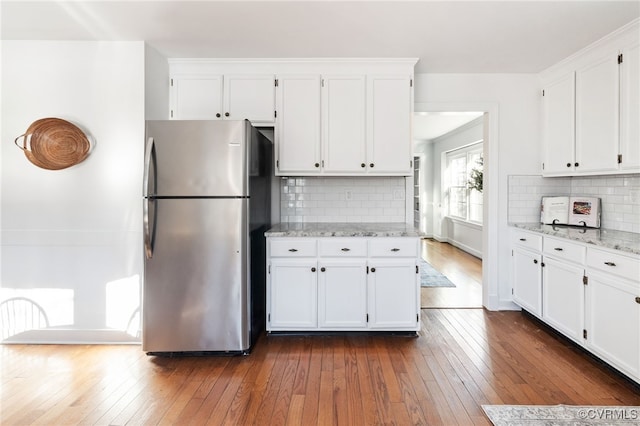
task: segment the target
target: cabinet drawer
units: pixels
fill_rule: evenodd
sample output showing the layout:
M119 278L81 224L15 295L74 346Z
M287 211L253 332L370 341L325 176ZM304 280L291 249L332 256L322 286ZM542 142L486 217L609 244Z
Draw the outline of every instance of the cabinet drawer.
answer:
M316 256L317 252L316 239L294 238L281 239L279 238L270 241L270 256L275 257L303 257Z
M415 257L419 256L418 244L416 238L374 238L369 241L369 257Z
M320 256L331 257L365 257L367 254L367 247L366 240L354 238L328 238L318 240L318 248Z
M566 240L547 237L544 237L543 250L543 254L557 258L583 264L585 261L585 257L586 247L578 244L572 243Z
M512 236L512 244L516 245L536 251L542 251L542 236L534 234L524 231L517 229L513 229L511 234Z
M590 268L596 269L628 279L636 282L640 281L640 259L627 256L602 250L589 248L587 251L587 266Z

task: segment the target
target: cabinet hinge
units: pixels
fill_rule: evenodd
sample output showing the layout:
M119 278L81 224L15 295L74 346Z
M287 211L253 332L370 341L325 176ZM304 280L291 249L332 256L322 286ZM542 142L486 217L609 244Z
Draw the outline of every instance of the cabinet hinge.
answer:
M413 79L410 79L410 87L413 87Z
M623 54L621 54L623 53L619 54L617 60L618 60L618 64L622 64L623 62Z
M270 322L270 312L268 315L268 322Z
M417 312L416 317L416 322L419 322L419 315Z
M368 324L369 320L369 315L367 312L366 317L366 321Z
M275 87L278 87L279 84L278 79L275 79L274 81Z
M419 274L419 267L420 266L416 265L416 274Z
M545 168L545 163L542 163L542 170L546 169Z
M324 87L325 86L324 81L324 79L321 79L321 87Z
M512 296L514 294L514 290L512 287L511 292Z
M545 91L543 88L542 93L543 98L545 95Z
M274 118L277 118L277 111L274 111Z
M276 168L279 168L279 160L276 160Z
M583 283L584 285L588 285L588 278L585 274L585 276L583 276Z
M369 274L369 268L367 265L366 269L366 273Z
M271 265L268 265L268 274L272 273L271 272Z
M617 163L620 164L622 163L622 154L618 154L617 159Z
M170 117L173 118L174 112L173 114L173 110L171 110L170 113Z
M586 339L587 339L588 334L586 329L583 329L583 338Z
M170 80L170 85L172 88L174 84L173 79L172 77Z

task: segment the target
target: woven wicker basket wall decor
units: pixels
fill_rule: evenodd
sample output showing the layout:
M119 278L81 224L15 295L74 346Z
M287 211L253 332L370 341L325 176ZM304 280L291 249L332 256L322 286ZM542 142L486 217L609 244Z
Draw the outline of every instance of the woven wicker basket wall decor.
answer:
M29 161L40 168L51 170L60 170L77 164L83 161L89 154L91 147L89 140L83 131L71 122L58 118L43 118L33 122L24 134L17 137L14 142L22 150ZM18 143L22 137L22 144Z

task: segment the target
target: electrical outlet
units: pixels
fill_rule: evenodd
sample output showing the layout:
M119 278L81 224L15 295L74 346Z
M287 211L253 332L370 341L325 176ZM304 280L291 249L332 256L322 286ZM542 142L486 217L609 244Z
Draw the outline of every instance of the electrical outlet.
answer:
M352 201L353 199L353 194L352 190L346 190L345 193L345 197L346 201Z

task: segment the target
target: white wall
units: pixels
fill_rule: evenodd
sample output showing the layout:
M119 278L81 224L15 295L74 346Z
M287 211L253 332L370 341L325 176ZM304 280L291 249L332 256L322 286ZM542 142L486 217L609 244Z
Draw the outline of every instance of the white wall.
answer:
M429 141L416 140L414 143L414 156L420 157L420 180L419 184L420 192L420 230L424 233L425 237L431 238L434 234L433 225L433 218L434 204L433 191L434 167L433 144Z
M539 126L540 120L539 112L540 88L537 75L531 74L416 74L415 79L415 111L489 111L485 128L485 198L483 250L484 255L483 264L484 304L490 309L504 309L515 308L511 301L511 286L509 278L509 263L510 255L508 239L509 230L507 214L508 174L538 174L541 155Z
M23 337L27 341L96 341L127 341L131 336L116 330L124 330L133 311L139 306L142 269L141 228L141 195L145 107L145 48L143 42L82 42L2 41L2 99L1 160L2 200L0 297L30 296L44 307L56 331ZM23 133L33 121L44 117L59 117L77 124L96 142L89 157L78 165L59 171L44 170L32 165L11 141Z

